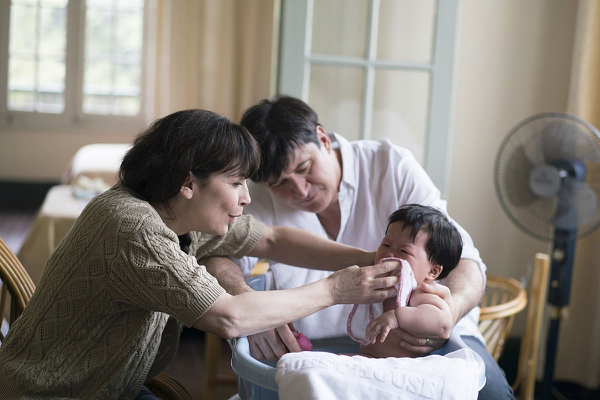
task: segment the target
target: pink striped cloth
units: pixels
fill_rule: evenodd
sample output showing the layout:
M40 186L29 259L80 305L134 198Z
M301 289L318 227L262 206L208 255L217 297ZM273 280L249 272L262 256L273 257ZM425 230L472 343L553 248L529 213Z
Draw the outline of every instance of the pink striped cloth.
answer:
M417 287L417 283L415 279L414 274L410 265L406 260L394 257L381 258L380 263L391 261L398 261L401 265L401 269L393 272L391 274L399 275L399 279L396 285L397 290L396 301L396 308L408 305L411 293ZM352 321L358 308L359 304L355 304L349 314L347 322L347 332L351 339L363 345L367 345L370 344L366 337L363 339L353 334L352 329ZM369 304L369 321L373 321L374 317L373 304Z

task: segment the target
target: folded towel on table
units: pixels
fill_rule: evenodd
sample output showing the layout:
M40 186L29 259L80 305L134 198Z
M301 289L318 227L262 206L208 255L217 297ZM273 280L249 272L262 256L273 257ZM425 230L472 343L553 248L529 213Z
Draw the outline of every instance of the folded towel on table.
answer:
M470 349L464 348L444 356L434 355L418 358L394 358L376 359L356 355L350 356L324 352L305 352L285 354L279 361L275 378L279 389L278 393L281 400L317 400L340 399L356 400L375 399L454 399L461 400L476 399L478 394L478 374L479 366Z

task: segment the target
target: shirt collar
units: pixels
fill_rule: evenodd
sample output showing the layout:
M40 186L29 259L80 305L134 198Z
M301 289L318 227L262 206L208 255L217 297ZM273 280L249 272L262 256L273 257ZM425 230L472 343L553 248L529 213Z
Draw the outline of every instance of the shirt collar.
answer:
M353 188L356 188L357 177L356 174L354 158L354 152L351 143L345 138L335 132L328 132L332 144L332 148L340 150L342 161L342 184L348 185Z

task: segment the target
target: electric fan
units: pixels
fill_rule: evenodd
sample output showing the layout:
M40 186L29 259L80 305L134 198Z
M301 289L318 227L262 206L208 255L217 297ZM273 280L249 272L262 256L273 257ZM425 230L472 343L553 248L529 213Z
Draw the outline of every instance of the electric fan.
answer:
M495 164L495 187L502 207L512 221L528 234L539 239L552 242L552 251L548 302L550 306L550 319L546 347L546 361L542 389L544 398L549 398L552 387L559 323L563 309L568 305L572 270L576 240L592 232L600 223L600 134L597 129L579 118L563 113L542 113L524 120L511 130L501 145Z

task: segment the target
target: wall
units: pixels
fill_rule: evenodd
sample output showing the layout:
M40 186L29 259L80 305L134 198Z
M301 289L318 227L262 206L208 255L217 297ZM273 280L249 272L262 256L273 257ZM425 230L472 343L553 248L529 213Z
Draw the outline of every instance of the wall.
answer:
M461 17L456 87L456 102L449 198L449 211L472 235L491 274L506 275L519 278L525 270L526 263L532 259L535 252L549 250L549 244L532 238L518 229L505 214L496 195L494 185L494 161L503 139L518 122L537 113L549 111L566 111L577 2L564 0L493 1L463 0ZM523 315L517 320L513 333L518 334L525 328Z
M45 182L58 182L65 168L74 154L81 146L91 143L129 143L137 131L123 132L119 133L99 131L88 132L43 130L34 132L12 129L0 128L0 181Z

